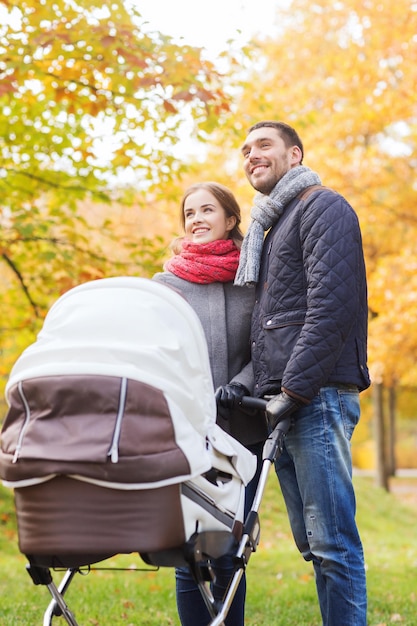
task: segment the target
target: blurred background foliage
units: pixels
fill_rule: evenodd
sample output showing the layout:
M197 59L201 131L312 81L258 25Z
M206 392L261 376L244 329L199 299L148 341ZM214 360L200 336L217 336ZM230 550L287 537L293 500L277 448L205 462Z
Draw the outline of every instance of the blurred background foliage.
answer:
M409 0L344 0L337 2L297 0L277 5L275 34L255 38L243 47L229 43L215 61L201 48L175 42L169 35L146 28L137 3L115 0L105 5L91 0L29 0L17 1L0 0L0 269L0 368L1 394L12 365L22 350L34 340L49 307L62 293L81 282L113 275L153 276L170 253L167 245L179 230L179 203L184 188L198 180L217 180L232 188L242 207L244 227L248 225L253 191L243 176L240 147L250 125L262 119L282 119L297 128L305 145L305 164L318 172L324 183L342 193L357 211L361 224L367 266L370 310L369 361L374 387L362 396L363 417L354 438L354 463L366 467L378 464L375 438L389 456L393 439L396 467L417 467L417 180L417 5ZM194 142L195 154L181 154L181 141ZM381 391L377 402L373 389Z

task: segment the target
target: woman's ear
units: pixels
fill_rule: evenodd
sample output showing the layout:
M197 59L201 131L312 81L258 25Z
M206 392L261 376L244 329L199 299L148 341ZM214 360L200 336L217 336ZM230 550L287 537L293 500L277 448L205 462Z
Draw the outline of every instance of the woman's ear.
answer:
M227 218L226 219L226 229L228 232L232 231L235 226L236 226L237 220L235 216L231 216Z

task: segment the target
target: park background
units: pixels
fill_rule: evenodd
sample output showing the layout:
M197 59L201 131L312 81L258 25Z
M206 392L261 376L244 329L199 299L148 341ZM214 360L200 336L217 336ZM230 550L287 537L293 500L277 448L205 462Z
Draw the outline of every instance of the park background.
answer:
M417 41L417 4L411 0L269 0L265 3L241 0L213 3L113 0L110 4L92 0L0 0L0 423L7 410L2 394L12 365L24 348L35 340L48 309L59 296L75 285L108 276L152 276L170 255L169 241L180 232L179 203L184 188L199 180L215 180L232 188L242 208L244 230L249 222L253 191L243 174L240 147L250 125L262 119L280 119L295 126L305 145L305 164L319 173L324 184L342 193L356 210L361 224L369 289L369 363L373 384L362 396L362 418L352 441L355 469L370 473L376 480L368 484L389 493L403 472L417 468Z
M34 340L49 307L66 290L85 281L116 275L151 276L169 255L169 242L179 231L179 201L184 188L197 180L217 180L232 188L242 207L244 227L248 224L253 192L243 175L240 147L250 125L261 119L281 119L296 127L305 143L305 164L319 173L324 183L342 193L357 211L362 229L369 288L369 365L374 385L362 397L363 417L354 437L354 462L358 467L377 470L378 482L389 489L389 477L399 468L417 467L417 186L416 182L417 90L417 8L411 0L347 1L268 0L263 7L253 2L234 0L223 11L220 1L209 6L190 2L117 1L105 5L91 0L17 3L0 0L0 199L0 396L12 365L24 347ZM174 34L157 30L159 22Z

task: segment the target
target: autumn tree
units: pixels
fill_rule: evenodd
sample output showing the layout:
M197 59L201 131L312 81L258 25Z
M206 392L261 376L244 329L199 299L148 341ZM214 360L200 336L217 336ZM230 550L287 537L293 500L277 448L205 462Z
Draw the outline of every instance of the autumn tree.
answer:
M168 37L148 29L134 3L120 0L104 3L91 0L0 0L0 197L0 290L2 303L0 325L1 374L6 375L11 354L31 339L48 307L58 295L76 283L106 275L123 273L148 275L158 266L162 243L140 235L140 227L132 232L124 230L107 214L106 219L91 221L87 207L99 204L135 202L138 212L150 193L153 199L185 170L173 151L185 126L196 134L209 130L229 105L222 87L222 77L198 48L177 45Z

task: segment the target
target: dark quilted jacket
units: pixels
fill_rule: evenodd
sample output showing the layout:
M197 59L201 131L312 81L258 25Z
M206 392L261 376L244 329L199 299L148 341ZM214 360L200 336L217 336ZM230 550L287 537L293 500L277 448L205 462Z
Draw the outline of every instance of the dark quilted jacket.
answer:
M261 272L252 322L252 356L255 373L255 396L279 392L280 385L310 401L322 386L331 382L355 384L361 391L370 385L367 363L367 287L360 229L356 214L344 198L330 189L323 188L313 192L305 201L295 200L289 203L279 221L268 234L264 243Z

